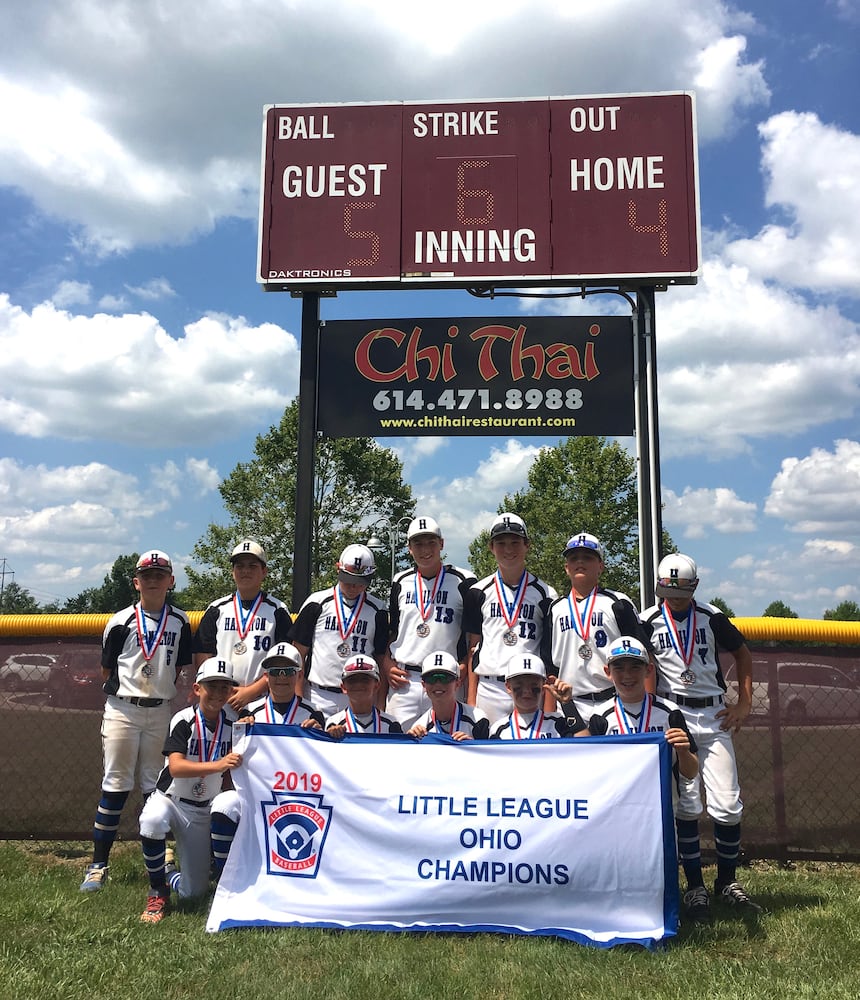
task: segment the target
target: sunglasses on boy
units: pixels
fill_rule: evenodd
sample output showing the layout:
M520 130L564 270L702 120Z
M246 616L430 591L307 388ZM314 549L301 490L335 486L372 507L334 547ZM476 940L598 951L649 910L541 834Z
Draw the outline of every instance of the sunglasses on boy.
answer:
M426 683L435 684L446 684L455 681L456 679L448 673L443 671L427 673L423 678Z
M295 675L298 673L297 667L283 666L281 667L270 667L267 671L268 675L274 677L283 677Z

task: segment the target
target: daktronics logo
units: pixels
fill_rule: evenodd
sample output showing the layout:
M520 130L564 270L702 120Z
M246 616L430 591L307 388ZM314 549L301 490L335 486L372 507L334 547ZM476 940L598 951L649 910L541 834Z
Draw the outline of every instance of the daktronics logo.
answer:
M270 280L337 278L342 277L352 277L352 273L351 269L325 269L315 268L313 269L301 269L271 270L267 273Z

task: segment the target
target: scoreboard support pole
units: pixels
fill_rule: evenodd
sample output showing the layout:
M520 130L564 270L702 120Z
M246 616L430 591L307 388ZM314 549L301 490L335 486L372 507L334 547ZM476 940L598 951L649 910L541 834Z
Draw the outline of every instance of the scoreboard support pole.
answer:
M636 429L638 457L640 595L643 608L651 606L655 598L655 579L656 567L662 555L662 499L661 495L657 390L655 324L655 286L646 286L638 289L636 294L635 329Z
M311 555L313 540L313 504L315 465L317 403L317 379L319 352L320 293L305 291L302 296L297 471L295 502L293 577L291 608L297 609L311 592Z

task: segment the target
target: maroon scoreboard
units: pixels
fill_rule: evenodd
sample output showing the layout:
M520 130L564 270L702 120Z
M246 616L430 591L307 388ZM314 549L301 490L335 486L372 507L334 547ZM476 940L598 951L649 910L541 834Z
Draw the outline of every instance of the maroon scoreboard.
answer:
M673 93L431 103L270 106L265 108L258 279L267 289L558 284L609 281L694 283L701 267L694 94Z

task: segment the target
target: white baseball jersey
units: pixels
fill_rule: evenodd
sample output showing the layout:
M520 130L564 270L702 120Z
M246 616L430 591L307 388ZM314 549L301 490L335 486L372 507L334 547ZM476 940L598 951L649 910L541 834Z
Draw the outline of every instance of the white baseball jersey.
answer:
M345 709L327 718L325 724L326 729L332 726L346 725L346 733L360 735L369 735L391 733L403 733L400 723L375 709L370 714L354 714L351 709Z
M212 724L203 718L197 707L193 706L181 710L172 717L164 747L165 764L156 783L156 789L176 799L183 799L196 804L207 804L222 788L222 773L213 773L201 777L173 778L169 769L168 759L171 753L180 753L192 761L208 761L221 759L232 751L232 723L225 712L221 710L218 721Z
M518 613L516 609L515 592L498 581L497 573L487 576L472 586L468 591L464 613L464 628L467 633L481 635L479 647L473 658L472 671L479 676L496 676L503 680L505 666L514 655L528 653L539 654L546 613L551 603L558 595L552 586L527 572L527 576Z
M294 695L290 702L284 703L274 703L269 696L248 705L243 715L252 715L256 721L273 724L300 725L309 718L314 719L322 727L324 723L324 716L308 704Z
M262 591L252 602L241 602L237 593L218 599L209 605L202 618L194 639L194 651L232 662L234 678L241 686L247 686L257 680L262 674L260 663L272 646L289 639L292 623L288 609L281 601Z
M479 709L473 706L456 702L454 717L446 722L442 722L437 719L432 708L417 720L417 724L425 728L428 734L433 733L442 733L450 735L454 732L463 732L477 740L488 738L490 725L487 716Z
M137 603L118 612L111 617L104 630L101 665L110 675L104 685L105 693L124 699L152 699L170 701L176 694L175 680L179 670L191 664L192 637L188 618L183 611L167 603L157 616L146 611Z
M604 670L606 654L612 643L622 635L645 638L635 607L630 599L621 593L598 587L592 594L580 600L572 592L554 601L548 611L541 652L549 673L556 673L560 679L571 685L574 699L603 700L614 694L614 689Z
M340 692L342 667L346 659L356 654L363 654L379 658L386 651L388 643L388 613L377 599L364 593L352 604L341 598L339 585L312 593L302 605L291 634L291 641L309 648L308 661L305 665L306 675L311 682L329 690Z
M509 716L496 722L490 729L489 739L516 741L536 739L540 740L564 738L574 735L569 731L565 718L557 713L545 713L541 711L524 715L515 710Z
M444 650L461 662L465 657L466 649L463 615L464 601L469 589L476 581L474 575L452 565L444 565L439 578L423 578L415 568L396 575L392 583L389 600L390 640L391 655L399 664L419 666L429 653Z

